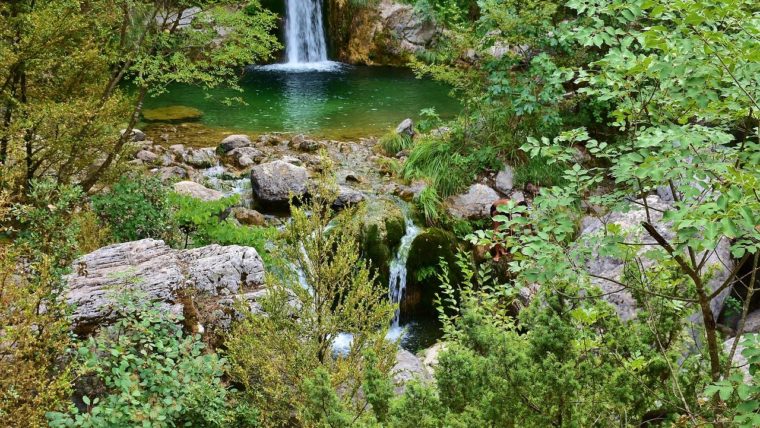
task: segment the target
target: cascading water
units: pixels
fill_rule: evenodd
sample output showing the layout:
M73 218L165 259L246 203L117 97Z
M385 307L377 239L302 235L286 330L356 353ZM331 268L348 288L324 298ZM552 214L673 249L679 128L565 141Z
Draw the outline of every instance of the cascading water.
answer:
M322 0L286 0L285 38L287 62L282 64L272 64L260 67L257 69L268 71L305 72L316 71L336 71L341 69L341 64L327 59L327 47L322 12Z
M286 23L286 52L289 64L322 62L327 60L327 53L322 14L322 0L287 0Z
M396 305L400 305L406 289L407 263L412 243L422 230L414 224L407 210L404 210L405 224L405 234L402 238L396 255L390 264L389 283L389 295L390 301ZM394 316L391 327L387 336L390 339L395 339L401 336L403 332L400 323L400 307L397 307Z

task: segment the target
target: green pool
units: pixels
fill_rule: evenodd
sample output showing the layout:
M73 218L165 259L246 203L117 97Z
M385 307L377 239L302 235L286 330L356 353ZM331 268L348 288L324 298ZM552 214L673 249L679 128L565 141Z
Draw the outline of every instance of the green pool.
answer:
M343 66L337 70L299 72L283 70L263 70L249 67L242 79L242 93L225 88L219 88L207 91L197 87L185 85L172 85L168 92L146 101L145 108L149 109L181 105L198 109L204 114L198 122L205 126L256 134L270 132L295 132L335 139L379 135L407 117L417 118L421 109L434 108L442 118L451 117L459 111L459 104L448 95L449 90L446 86L430 80L416 78L410 70L400 68ZM228 105L224 100L231 97L241 97L245 104L235 103Z

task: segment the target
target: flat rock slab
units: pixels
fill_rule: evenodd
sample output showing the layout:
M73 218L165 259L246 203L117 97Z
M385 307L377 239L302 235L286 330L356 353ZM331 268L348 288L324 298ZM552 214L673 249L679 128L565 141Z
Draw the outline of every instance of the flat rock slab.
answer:
M112 245L101 248L74 261L71 274L66 276L66 301L74 307L70 318L75 331L86 334L99 325L111 321L116 295L127 290L139 291L147 298L159 302L169 311L181 314L183 307L177 292L188 288L198 296L227 297L238 294L243 288L252 289L261 286L264 281L264 265L256 250L250 247L213 245L189 250L174 250L160 240L144 239L136 241Z

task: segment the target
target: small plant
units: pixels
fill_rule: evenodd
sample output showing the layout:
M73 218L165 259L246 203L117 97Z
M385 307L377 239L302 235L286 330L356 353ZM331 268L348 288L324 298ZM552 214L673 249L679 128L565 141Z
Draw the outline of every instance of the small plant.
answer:
M221 381L225 362L213 353L205 352L200 336L187 336L183 334L178 317L137 295L118 296L117 308L119 320L82 344L77 353L83 375L95 377L97 396L84 395L80 397L86 408L83 412L72 405L67 413L52 412L47 415L52 428L74 427L133 426L168 427L175 426L225 426L236 418L228 401L230 393Z
M445 197L452 195L466 186L472 177L470 161L465 157L459 154L455 143L448 139L439 139L427 136L421 139L412 149L408 159L404 165L403 175L404 179L429 179L440 196Z
M141 177L131 178L123 177L109 192L93 197L92 201L93 209L109 226L114 239L118 242L132 241L145 238L170 239L173 231L173 227L169 205L167 188L157 178L149 177Z
M182 244L185 249L190 245L199 246L212 244L229 245L240 245L254 247L263 257L265 253L265 243L276 238L277 232L275 228L267 227L242 226L225 217L229 209L240 201L237 195L213 201L203 201L189 196L172 193L168 197L174 209L174 221L184 235Z
M384 153L389 156L394 156L399 152L407 149L412 146L413 141L412 136L405 133L399 133L394 130L392 130L381 137L379 141L381 147Z
M415 201L417 206L423 214L428 225L434 225L439 221L441 216L440 209L442 201L434 187L427 186L417 196Z

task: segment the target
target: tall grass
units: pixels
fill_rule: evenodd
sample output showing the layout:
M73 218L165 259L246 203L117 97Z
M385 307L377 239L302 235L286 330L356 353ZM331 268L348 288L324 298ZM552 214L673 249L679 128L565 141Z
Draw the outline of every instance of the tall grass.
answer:
M441 217L441 207L442 201L435 188L428 186L420 192L415 201L418 208L423 214L428 225L433 225L437 224Z
M459 153L457 149L457 143L449 140L440 140L430 137L426 137L421 139L414 145L408 158L404 165L403 178L408 179L427 179L437 192L440 197L445 198L460 191L472 181L474 174L470 167L471 161Z
M389 156L393 156L399 152L408 148L412 145L413 141L412 137L405 133L398 133L393 130L391 130L380 138L379 143L384 153Z

